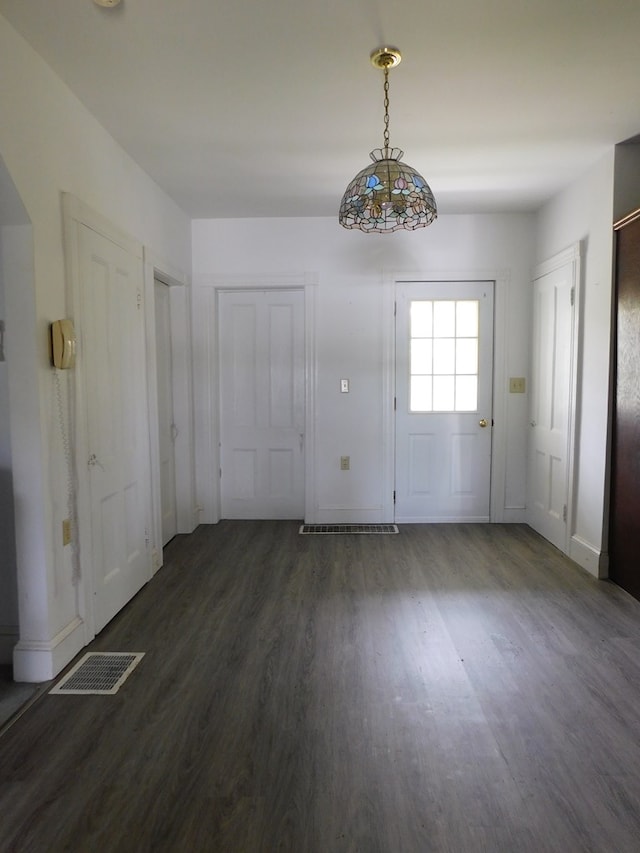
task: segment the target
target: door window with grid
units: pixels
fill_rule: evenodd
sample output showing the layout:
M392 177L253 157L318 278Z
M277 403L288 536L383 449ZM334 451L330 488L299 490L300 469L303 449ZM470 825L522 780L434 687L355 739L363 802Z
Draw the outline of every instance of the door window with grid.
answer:
M417 300L410 303L410 380L409 411L417 413L425 412L473 412L478 410L478 364L479 300Z

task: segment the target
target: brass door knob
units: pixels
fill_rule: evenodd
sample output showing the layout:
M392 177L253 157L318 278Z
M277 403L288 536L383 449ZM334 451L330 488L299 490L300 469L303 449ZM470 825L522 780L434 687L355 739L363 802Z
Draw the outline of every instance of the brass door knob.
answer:
M479 424L481 428L485 428L486 427L488 422L487 421L485 418L481 418L483 419L480 419Z

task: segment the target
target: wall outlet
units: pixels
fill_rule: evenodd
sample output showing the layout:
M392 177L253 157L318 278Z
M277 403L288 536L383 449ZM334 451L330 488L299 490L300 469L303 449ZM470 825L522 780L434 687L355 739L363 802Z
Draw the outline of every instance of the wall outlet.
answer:
M341 456L340 459L340 469L343 470L350 470L350 456Z
M509 381L509 393L525 393L526 387L526 382L524 377L511 377Z
M71 519L68 518L62 521L62 533L63 547L71 543L72 538Z

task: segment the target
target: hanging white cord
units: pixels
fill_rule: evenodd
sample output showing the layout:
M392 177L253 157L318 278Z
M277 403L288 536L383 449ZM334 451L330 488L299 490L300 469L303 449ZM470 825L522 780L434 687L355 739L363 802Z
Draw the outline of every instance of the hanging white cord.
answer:
M74 585L78 584L81 575L80 566L80 554L77 518L76 483L74 462L71 448L73 443L71 433L72 428L71 417L68 418L69 426L67 430L67 421L65 417L60 378L60 373L59 369L53 369L58 412L58 416L64 454L67 484L67 514L71 524L71 547L72 569L72 581ZM73 383L68 381L69 404L67 408L68 414L73 410L71 397Z

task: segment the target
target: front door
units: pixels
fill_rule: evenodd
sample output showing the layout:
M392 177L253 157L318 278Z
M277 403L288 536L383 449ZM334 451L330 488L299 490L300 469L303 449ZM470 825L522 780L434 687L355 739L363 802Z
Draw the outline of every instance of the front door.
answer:
M396 465L395 518L396 522L437 522L490 521L490 509L493 343L493 282L407 282L398 285L396 307Z
M84 224L79 230L79 278L81 282L82 350L84 368L88 435L90 505L95 631L99 632L150 578L149 528L151 513L150 468L145 349L142 260Z
M270 291L226 291L219 294L220 386L221 414L221 511L224 518L302 519L304 514L305 352L304 329L304 292L300 290L274 290Z

